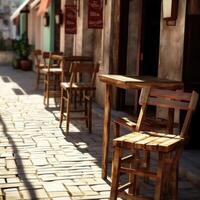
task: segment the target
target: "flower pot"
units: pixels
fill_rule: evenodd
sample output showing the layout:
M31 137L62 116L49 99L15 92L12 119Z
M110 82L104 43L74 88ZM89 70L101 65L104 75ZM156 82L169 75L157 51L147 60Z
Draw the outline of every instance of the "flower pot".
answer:
M21 69L27 71L32 69L32 61L28 59L21 59L20 61L20 65Z

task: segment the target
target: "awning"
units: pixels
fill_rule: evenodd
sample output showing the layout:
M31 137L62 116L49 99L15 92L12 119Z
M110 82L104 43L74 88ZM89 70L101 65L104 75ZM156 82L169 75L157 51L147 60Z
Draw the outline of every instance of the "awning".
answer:
M25 8L30 1L31 0L25 0L15 11L10 17L10 19L13 21L18 15L19 17L20 12Z
M30 5L31 10L32 9L37 6L40 2L40 0L34 0Z
M45 13L51 2L51 0L41 0L40 2L39 9L37 13L37 14L41 16Z

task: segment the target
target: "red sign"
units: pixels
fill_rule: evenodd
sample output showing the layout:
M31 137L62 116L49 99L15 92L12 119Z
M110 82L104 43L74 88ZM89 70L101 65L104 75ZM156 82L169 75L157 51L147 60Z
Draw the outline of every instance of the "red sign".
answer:
M75 5L65 5L65 34L76 34L77 32L77 6Z
M88 3L88 28L99 29L103 28L103 0L89 0Z

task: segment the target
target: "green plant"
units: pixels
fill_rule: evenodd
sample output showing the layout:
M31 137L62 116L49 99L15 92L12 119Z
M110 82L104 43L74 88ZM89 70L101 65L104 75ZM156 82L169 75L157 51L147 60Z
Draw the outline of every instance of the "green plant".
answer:
M24 59L27 60L29 56L30 55L33 48L33 46L28 43L27 33L25 31L22 35L21 39L15 41L14 44L14 49L17 55L20 59Z

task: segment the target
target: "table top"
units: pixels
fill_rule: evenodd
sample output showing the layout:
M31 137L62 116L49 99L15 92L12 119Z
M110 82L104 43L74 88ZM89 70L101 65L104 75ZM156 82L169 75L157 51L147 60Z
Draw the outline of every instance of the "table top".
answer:
M157 77L149 76L127 76L110 74L108 75L102 74L98 76L100 81L104 82L107 84L114 85L114 86L126 89L131 88L140 88L146 86L156 87L159 88L178 89L182 89L183 87L183 82L179 81L172 80L166 79L162 79Z

